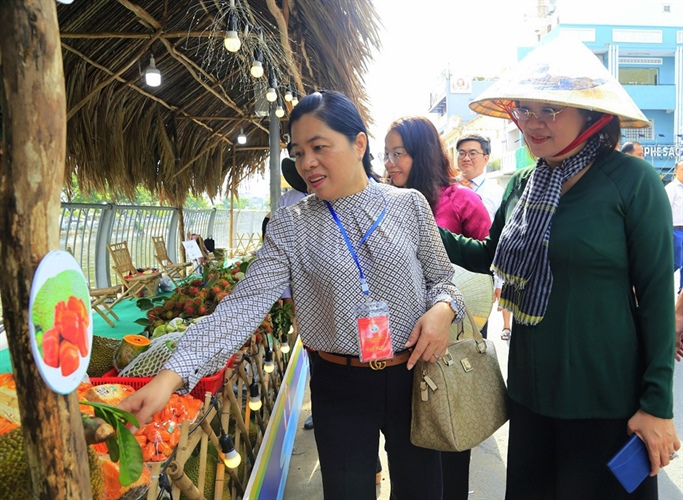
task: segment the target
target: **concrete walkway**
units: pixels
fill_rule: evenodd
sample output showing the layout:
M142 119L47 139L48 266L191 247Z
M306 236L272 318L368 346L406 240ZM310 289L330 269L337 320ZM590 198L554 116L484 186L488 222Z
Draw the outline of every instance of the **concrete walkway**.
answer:
M470 500L503 500L505 490L505 472L507 453L508 423L507 423L490 438L473 450L470 469ZM310 414L310 401L307 389L300 417L284 496L284 500L323 499L321 479L313 431L303 430L303 423ZM659 498L663 500L683 500L683 452L679 452L679 457L659 475ZM489 320L489 337L494 343L504 377L507 372L508 342L500 340L500 334L502 327L502 315L494 309ZM683 363L677 363L674 384L674 408L676 428L679 437L683 439ZM380 456L383 466L383 474L381 483L377 488L377 499L387 500L391 497L386 456L382 441L380 447Z

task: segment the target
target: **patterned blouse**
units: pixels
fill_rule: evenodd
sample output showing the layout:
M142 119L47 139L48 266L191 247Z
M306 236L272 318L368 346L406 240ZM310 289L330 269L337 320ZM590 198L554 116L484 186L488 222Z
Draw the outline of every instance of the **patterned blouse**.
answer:
M264 243L251 263L245 276L209 317L186 331L173 356L164 367L180 374L190 391L200 378L209 374L208 368L226 360L242 346L280 296L286 285L290 284L296 306L299 334L303 343L312 349L347 355L359 355L354 307L364 302L358 269L334 220L324 202L315 196L309 196L296 204L279 209L269 223ZM387 302L390 310L390 328L394 352L401 352L418 319L435 303L445 300L458 310L455 321L461 321L465 313L462 296L452 283L453 272L428 203L420 193L412 189L400 189L371 181L363 191L331 202L355 249L370 289L370 300ZM356 249L357 244L379 216L386 205L386 215L362 246Z

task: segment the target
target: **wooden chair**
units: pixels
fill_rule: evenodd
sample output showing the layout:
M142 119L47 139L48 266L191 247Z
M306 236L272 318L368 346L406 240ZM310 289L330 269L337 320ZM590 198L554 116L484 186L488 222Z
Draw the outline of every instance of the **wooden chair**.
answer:
M126 298L135 298L146 292L150 296L155 296L158 292L158 281L161 277L161 273L145 274L139 274L133 263L126 241L122 241L124 242L107 244L108 249L114 263L112 267L120 278L124 290L121 299Z
M185 279L186 275L185 269L192 266L192 262L175 263L169 258L166 245L163 236L152 236L152 240L154 244L155 252L155 257L162 269L173 282L177 286Z
M113 310L113 306L121 300L122 290L122 286L111 286L113 287L90 289L91 308L99 314L111 327L115 326L112 320L106 315L111 315L117 322L119 318Z

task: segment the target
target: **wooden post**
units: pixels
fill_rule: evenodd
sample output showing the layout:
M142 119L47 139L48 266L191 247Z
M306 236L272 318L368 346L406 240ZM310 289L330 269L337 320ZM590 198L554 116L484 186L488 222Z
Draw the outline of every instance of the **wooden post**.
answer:
M4 271L0 286L4 317L17 392L33 498L57 498L72 499L91 498L86 444L76 392L64 396L52 392L40 377L30 346L28 305L31 286L35 271L42 258L51 250L59 248L58 224L60 209L60 194L63 183L66 141L66 102L58 22L55 0L1 0L0 8L0 53L2 57L2 103L5 140L0 179L0 258Z

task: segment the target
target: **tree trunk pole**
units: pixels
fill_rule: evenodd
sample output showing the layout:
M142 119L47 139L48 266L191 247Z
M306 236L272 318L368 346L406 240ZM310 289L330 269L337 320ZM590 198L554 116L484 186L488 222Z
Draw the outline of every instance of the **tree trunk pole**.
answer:
M56 4L54 0L1 0L0 5L0 46L2 81L2 109L5 141L0 180L0 258L4 271L0 286L4 317L16 385L27 460L29 466L33 498L56 499L76 499L91 498L86 443L76 393L65 396L52 392L40 377L30 348L28 304L31 286L36 268L47 252L59 248L59 230L60 195L64 174L66 131L66 112L65 91Z

